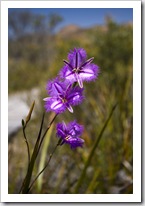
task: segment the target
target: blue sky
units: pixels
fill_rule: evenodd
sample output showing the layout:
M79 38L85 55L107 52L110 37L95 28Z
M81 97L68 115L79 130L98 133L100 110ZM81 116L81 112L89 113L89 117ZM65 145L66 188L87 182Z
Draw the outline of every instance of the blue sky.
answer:
M105 16L108 15L112 16L113 19L118 23L134 22L133 21L133 9L129 8L88 8L84 9L80 8L74 9L76 8L69 8L65 9L61 8L40 8L42 9L36 8L30 8L28 9L16 9L17 10L28 10L34 13L42 14L44 15L48 15L52 13L54 13L58 14L63 17L63 22L58 25L57 30L58 30L63 27L70 24L75 24L82 27L90 27L94 25L100 24L104 24L105 22ZM14 9L10 9L10 10L14 10Z

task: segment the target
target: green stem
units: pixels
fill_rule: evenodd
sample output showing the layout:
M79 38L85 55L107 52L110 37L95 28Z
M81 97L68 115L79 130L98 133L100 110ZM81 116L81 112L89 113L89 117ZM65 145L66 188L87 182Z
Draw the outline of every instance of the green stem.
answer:
M52 120L48 126L41 139L38 149L37 156L38 154L40 149L43 141L46 134L50 128L52 124L56 118L58 114L55 114L55 115Z
M28 153L28 166L30 162L30 151L29 146L26 135L25 130L26 127L24 125L23 129L23 133L26 144Z
M45 113L43 113L41 124L39 132L36 143L35 142L35 146L32 154L31 160L29 164L26 176L23 182L23 185L21 191L22 189L22 194L24 194L28 193L28 190L31 179L32 174L35 162L37 155L37 153L39 146L40 139L43 125Z
M23 183L22 190L22 194L27 194L29 191L29 187L31 179L34 166L35 162L36 159L40 150L42 143L47 132L50 128L51 126L58 114L56 114L50 123L43 135L41 139L40 141L40 139L42 131L43 124L44 120L44 115L46 114L43 114L43 115L40 128L36 143L32 154L31 160L29 164L26 176Z
M36 157L37 151L35 146L34 150L31 160L30 164L29 165L26 177L24 183L22 191L22 194L27 194L28 192L28 188L31 180L32 172L34 167L35 159L36 161Z
M25 130L26 126L27 125L23 126L23 133L25 141L27 147L28 157L28 166L27 170L28 170L30 162L30 152L29 145L27 140ZM19 191L20 194L22 190L22 189L24 186L25 181L26 177L25 177L21 187Z
M28 154L28 165L29 167L30 159L30 151L28 142L25 131L27 125L31 118L31 115L33 111L35 103L35 101L33 101L33 102L30 109L28 114L26 118L26 120L25 122L22 118L23 133L27 148Z
M49 164L51 159L57 148L60 144L61 141L59 140L57 144L52 152L49 156L49 158L46 164L42 170L40 171L31 184L28 190L28 193L32 187L33 186L35 182L38 178L43 172L47 167Z
M113 113L117 105L117 103L112 109L102 129L98 137L98 138L95 143L90 153L86 162L83 170L77 184L75 189L75 193L78 193L80 187L85 177L86 173L86 171L90 163L94 153L100 141L105 129L107 126L109 122L109 120L110 120Z

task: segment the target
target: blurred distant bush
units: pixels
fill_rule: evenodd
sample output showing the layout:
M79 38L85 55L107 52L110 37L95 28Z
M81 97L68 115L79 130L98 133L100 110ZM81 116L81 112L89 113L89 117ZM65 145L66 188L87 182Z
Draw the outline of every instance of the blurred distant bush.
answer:
M133 55L132 50L133 52L133 42L132 25L120 25L116 23L109 17L107 17L106 20L106 28L104 32L105 33L99 32L98 34L95 42L99 49L98 52L100 54L97 59L102 67L107 69L109 71L107 72L114 71L114 70L118 64L119 63L125 65L123 66L127 66L131 64L132 63Z
M117 78L113 71L117 70L122 65L124 68L132 64L132 51L133 47L132 38L133 38L132 31L132 24L121 25L114 22L110 17L106 17L106 25L98 26L88 29L81 29L71 35L66 33L64 36L59 33L54 34L55 27L64 19L55 13L48 16L37 14L33 14L27 11L11 11L10 9L9 14L9 83L9 92L17 90L26 89L39 85L39 82L43 81L56 74L59 69L63 66L63 62L59 59L67 58L65 54L72 48L77 47L84 47L90 55L95 57L95 62L101 67L101 71L105 72L111 80L115 82ZM24 85L16 76L29 76L28 85L26 80ZM117 79L122 81L122 79L126 81L125 77ZM124 72L120 71L119 75L124 75Z
M42 73L47 69L53 59L55 49L54 48L55 44L53 38L53 33L56 26L62 21L62 17L56 14L51 14L47 16L39 14L33 14L28 11L14 10L13 11L9 10L9 48L8 52L9 56L9 80L10 78L9 85L9 91L23 89L28 89L31 87L36 86L39 81L43 75ZM23 76L21 77L29 76L29 80L27 77L28 82L28 86L26 80L24 85L21 81L20 83L18 77ZM31 86L30 82L31 80Z

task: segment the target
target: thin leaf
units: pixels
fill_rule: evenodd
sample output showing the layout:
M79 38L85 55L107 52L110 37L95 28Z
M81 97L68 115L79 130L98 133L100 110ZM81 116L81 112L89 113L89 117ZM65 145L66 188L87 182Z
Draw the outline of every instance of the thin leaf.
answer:
M98 145L100 141L107 126L117 105L117 103L112 109L105 123L104 124L104 125L98 137L99 138L95 140L97 141L93 144L95 145L93 146L91 151L85 164L84 169L83 169L80 177L77 184L75 189L75 193L78 193L79 191L80 186L81 186L84 179L85 179L86 171L88 167L91 162L91 160Z
M39 173L44 167L45 163L47 154L47 150L49 146L51 136L52 132L54 126L52 124L52 126L49 131L49 132L46 133L46 137L44 141L42 152L40 157L40 161L38 171ZM40 192L42 187L43 177L43 173L39 178L37 182L37 186L38 192Z

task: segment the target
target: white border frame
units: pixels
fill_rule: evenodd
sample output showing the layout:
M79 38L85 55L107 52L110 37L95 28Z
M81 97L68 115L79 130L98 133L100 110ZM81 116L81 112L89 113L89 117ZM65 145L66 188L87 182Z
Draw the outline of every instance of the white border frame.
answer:
M1 1L1 109L1 174L1 201L4 202L141 202L141 2L139 1L76 1L55 1ZM6 164L8 161L8 8L133 8L133 163L133 194L67 194L30 194L8 194L8 164Z

